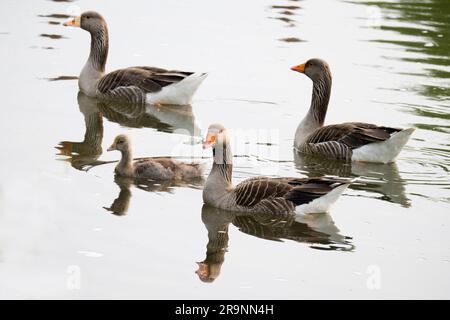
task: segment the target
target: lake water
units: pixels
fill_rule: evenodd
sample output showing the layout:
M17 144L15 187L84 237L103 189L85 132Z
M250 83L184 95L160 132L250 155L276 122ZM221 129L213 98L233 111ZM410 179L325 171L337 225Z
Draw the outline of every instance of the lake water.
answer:
M2 158L0 168L0 298L147 298L156 299L287 298L450 298L450 211L449 147L450 121L450 7L447 0L377 1L302 0L198 1L36 1L30 2L6 0L0 3L1 133ZM202 151L200 141L210 123L222 122L231 132L235 157L234 182L256 175L290 176L329 175L358 178L328 214L311 216L281 227L203 206L200 181L182 185L158 184L146 185L115 179L113 172L118 153L104 152L118 133L127 133L133 140L135 157L172 156L211 164L210 151ZM110 41L108 71L137 64L209 72L190 107L150 107L132 109L119 105L106 105L78 94L77 77L89 53L89 35L83 30L61 26L67 15L91 9L101 12L109 23ZM320 57L329 62L334 77L331 101L326 122L363 121L392 126L418 128L394 165L343 164L295 156L292 150L294 131L310 104L312 84L308 78L288 69L313 57ZM194 271L202 260L210 264L213 279L203 283Z

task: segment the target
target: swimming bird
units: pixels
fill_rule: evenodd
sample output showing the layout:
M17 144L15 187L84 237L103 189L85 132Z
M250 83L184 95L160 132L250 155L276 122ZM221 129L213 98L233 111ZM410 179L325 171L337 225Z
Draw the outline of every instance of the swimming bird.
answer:
M185 105L190 104L194 94L207 75L206 73L197 73L173 70L144 66L137 66L117 70L109 73L105 73L105 67L108 54L109 40L107 24L105 20L98 12L88 11L64 23L65 26L79 27L89 32L91 36L90 56L80 74L78 83L80 90L88 96L139 104L145 103L154 104Z
M322 59L310 59L305 63L292 67L291 70L303 73L313 81L313 89L310 109L299 125L295 133L294 146L300 153L318 154L329 158L342 159L348 161L357 161L387 163L394 161L408 140L415 129L411 128L403 129L358 122L351 122L324 126L325 119L330 97L332 82L332 77L329 65Z
M350 182L331 178L273 178L261 176L247 179L235 186L232 185L232 172L233 168L230 141L225 127L220 124L213 124L208 129L207 135L203 145L204 149L212 147L213 155L213 165L204 187L203 194L204 203L221 209L253 213L264 213L284 215L292 215L298 213L312 213L327 212L332 204L336 201L348 186Z
M129 138L125 135L122 134L117 136L111 146L106 150L109 151L117 150L121 152L122 157L115 169L115 173L120 176L135 178L139 178L155 180L173 180L194 179L202 176L202 166L197 163L186 163L173 160L169 158L148 158L139 160L132 162L131 142Z

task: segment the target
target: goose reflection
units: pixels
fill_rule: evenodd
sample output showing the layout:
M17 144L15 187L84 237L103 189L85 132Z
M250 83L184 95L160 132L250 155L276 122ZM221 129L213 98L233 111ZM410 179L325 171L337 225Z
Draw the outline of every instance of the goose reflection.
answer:
M114 200L110 207L102 207L106 210L117 216L122 216L127 214L130 202L132 195L130 188L133 183L133 179L115 176L115 183L119 186L120 190L118 197Z
M84 140L80 142L68 141L61 141L55 148L59 150L59 155L69 156L68 160L75 169L82 170L85 166L96 162L102 153L103 125L103 121L102 114L99 110L96 99L90 98L79 91L77 98L80 112L84 115L85 127Z
M183 187L197 189L201 189L204 182L204 178L200 178L171 181L156 181L145 179L138 179L119 176L115 174L114 181L120 189L117 197L109 207L104 206L103 208L112 214L119 216L127 215L132 195L131 188L134 187L149 192L156 192L173 193L174 188Z
M102 155L103 125L103 117L110 121L115 122L123 126L137 128L153 128L157 130L171 133L175 132L193 137L200 137L200 127L195 123L195 118L190 105L184 106L163 106L159 107L150 105L137 105L122 103L103 101L88 96L79 91L77 97L80 112L84 115L85 127L84 140L80 142L68 141L61 141L55 148L59 150L58 155L64 155L74 168L80 170L87 170L98 165L109 163L109 161L101 161L97 159Z
M378 195L377 198L386 201L399 204L404 207L410 207L410 199L406 196L405 187L405 182L401 177L396 163L383 164L360 162L346 163L342 161L322 158L317 156L300 154L294 151L294 161L297 169L308 176L312 177L314 176L318 177L326 175L331 175L343 177L358 177L358 182L352 183L349 188L355 190L359 190Z
M157 130L170 133L177 132L192 136L200 136L200 129L196 124L191 105L177 106L166 105L162 106L120 103L107 101L101 101L98 106L104 117L110 121L115 122L123 126L134 128L153 128Z
M250 215L240 212L226 211L206 205L202 206L202 220L208 232L208 239L206 257L202 262L197 262L198 266L196 273L201 281L206 282L213 282L219 277L228 247L228 243L229 239L228 230L230 223L237 227L240 231L249 235L268 240L276 241L291 240L300 243L308 244L313 249L348 251L352 251L354 247L351 242L351 238L341 235L339 230L335 225L330 215L326 214L296 215L298 216L280 216L268 214L254 215Z

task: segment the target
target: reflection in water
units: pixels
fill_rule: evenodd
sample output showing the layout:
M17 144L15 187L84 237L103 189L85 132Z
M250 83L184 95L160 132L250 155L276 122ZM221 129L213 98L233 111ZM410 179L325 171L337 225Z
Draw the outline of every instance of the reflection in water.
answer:
M300 9L300 7L295 5L273 5L269 7L271 8L270 9L274 10L276 14L279 14L277 16L273 17L270 18L275 19L276 19L285 23L286 23L286 26L290 28L295 27L297 22L294 17L295 17L295 12ZM301 40L295 37L287 37L289 38L284 38L280 39L280 41L291 42L300 42ZM288 41L285 39L298 39L293 41Z
M67 19L71 16L70 15L57 13L55 14L49 14L45 15L41 14L37 16L39 17L43 17L57 19Z
M58 39L62 39L66 37L63 36L58 34L40 34L40 37L48 38L56 40Z
M291 240L296 242L309 244L311 248L325 250L353 251L354 247L351 243L351 238L339 234L339 230L335 225L330 215L326 214L299 215L295 216L283 217L266 214L257 215L254 214L250 215L240 212L227 211L206 205L202 206L202 220L208 232L208 240L206 258L201 262L197 262L198 266L196 273L201 281L206 282L212 282L219 277L222 265L224 262L229 240L228 229L230 222L242 232L263 239L275 241Z
M183 106L163 106L159 107L151 105L136 105L124 103L112 102L108 101L99 103L99 108L104 116L110 121L118 123L123 126L135 128L141 128L143 127L154 128L159 131L173 133L176 129L178 133L183 133L187 135L196 136L200 136L200 129L196 124L191 105Z
M78 76L67 76L61 75L63 76L59 76L51 78L47 78L47 80L52 81L56 81L73 80L77 80L78 78ZM51 49L51 47L47 47L46 49Z
M112 214L120 216L127 214L131 197L132 195L130 190L133 180L129 178L120 177L115 175L115 183L119 186L120 190L118 197L114 200L110 207L102 207L106 210L111 212Z
M186 180L168 181L156 181L145 179L136 179L115 175L114 181L120 187L120 191L118 196L109 207L102 207L106 210L115 215L122 216L127 214L129 207L129 205L132 194L130 188L134 186L142 190L149 192L164 192L171 193L175 187L185 187L197 189L201 189L204 182L203 178L190 179Z
M61 141L56 148L60 151L59 155L69 156L68 160L73 167L79 170L87 170L95 166L110 162L101 161L97 160L102 153L103 125L103 117L113 122L118 123L123 126L142 128L140 127L154 128L159 131L170 132L175 132L192 136L200 136L200 128L196 125L194 116L192 110L192 106L163 106L159 108L154 106L136 105L121 103L101 101L87 96L80 91L77 96L80 112L83 114L86 128L83 142Z
M312 155L308 155L300 154L294 151L294 161L297 169L303 173L310 177L319 177L329 175L344 177L358 177L357 182L351 184L349 188L355 190L362 190L371 193L379 194L379 199L394 203L400 204L404 207L410 207L410 201L407 197L405 191L405 181L401 178L396 163L385 164L358 162L346 163L342 161L325 159Z
M85 122L85 128L84 140L81 142L65 141L61 141L56 148L60 151L59 155L64 155L69 157L66 161L70 161L72 166L80 171L86 166L92 165L96 163L98 158L102 153L103 125L103 118L97 106L97 100L89 97L80 92L79 91L77 98L80 111L83 114Z
M444 196L450 186L449 182L450 160L449 142L450 125L449 121L450 73L450 30L449 25L450 9L449 0L431 0L427 1L413 0L399 0L395 1L374 1L352 2L379 8L383 18L373 27L382 31L372 30L375 35L368 40L376 45L381 52L380 57L384 58L383 65L388 67L390 72L399 75L402 81L395 85L379 89L395 91L396 103L380 97L376 99L378 103L400 106L407 112L415 115L413 125L419 129L414 139L416 153L408 159L409 167L402 167L402 173L406 181L413 187L420 184L423 188L414 192L414 195L448 202L448 197Z
M450 72L448 68L450 64L450 30L448 26L450 13L449 0L430 0L425 2L418 0L410 0L397 2L383 1L374 1L354 2L379 7L386 16L379 28L383 30L401 35L401 37L387 38L389 33L383 33L383 37L371 41L396 47L404 52L401 56L390 55L385 58L409 62L418 65L423 65L418 74L408 74L412 76L419 76L421 81L415 81L412 90L430 99L443 102L448 100L450 93ZM439 110L438 114L444 118L448 116L447 106L440 104L431 106L433 111ZM404 74L404 69L396 67L398 73ZM428 108L419 108L420 111Z

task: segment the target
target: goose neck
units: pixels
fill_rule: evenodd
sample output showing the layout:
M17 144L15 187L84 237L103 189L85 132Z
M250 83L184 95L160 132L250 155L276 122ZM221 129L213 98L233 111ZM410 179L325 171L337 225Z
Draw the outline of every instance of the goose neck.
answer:
M122 172L126 172L132 169L132 154L130 150L129 149L125 149L120 151L122 156L120 161L116 168L117 168L118 171Z
M332 82L331 78L326 75L313 82L313 87L311 105L307 116L310 121L320 126L324 124L331 92L331 86Z
M105 25L95 30L90 32L91 36L91 42L90 53L88 61L93 69L102 73L105 71L105 67L108 54L109 45L109 41L108 30L106 25Z

